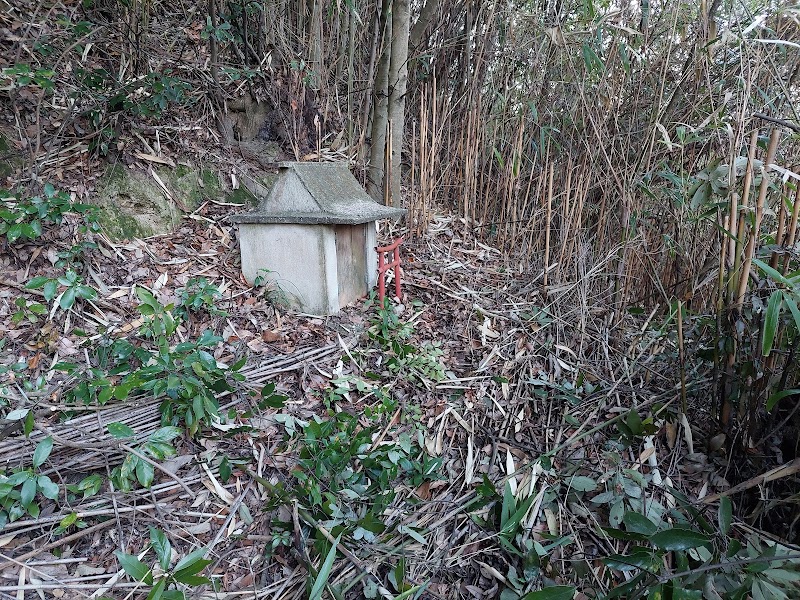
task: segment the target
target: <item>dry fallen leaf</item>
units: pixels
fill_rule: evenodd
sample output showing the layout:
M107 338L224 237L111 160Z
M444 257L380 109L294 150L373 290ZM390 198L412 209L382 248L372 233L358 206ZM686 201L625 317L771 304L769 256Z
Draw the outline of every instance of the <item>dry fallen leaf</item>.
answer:
M265 342L270 343L278 341L282 339L283 335L275 331L271 330L263 330L261 337Z

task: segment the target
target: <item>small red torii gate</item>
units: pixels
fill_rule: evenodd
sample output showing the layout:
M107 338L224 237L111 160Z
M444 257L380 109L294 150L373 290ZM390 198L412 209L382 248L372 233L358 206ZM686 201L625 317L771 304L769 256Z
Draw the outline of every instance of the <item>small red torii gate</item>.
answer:
M378 254L378 292L379 300L382 307L385 296L386 288L385 272L393 267L394 270L394 279L395 295L398 299L402 299L401 292L401 276L399 247L403 242L405 238L400 237L387 246L375 247ZM385 254L392 253L391 261L387 262Z

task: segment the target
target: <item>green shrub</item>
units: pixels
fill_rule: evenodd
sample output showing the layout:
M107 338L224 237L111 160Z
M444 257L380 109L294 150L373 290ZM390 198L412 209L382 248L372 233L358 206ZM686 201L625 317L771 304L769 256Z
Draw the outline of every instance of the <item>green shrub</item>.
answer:
M40 505L36 500L37 494L55 501L59 495L59 487L46 475L36 473L49 456L52 450L53 444L52 438L46 437L35 448L32 459L32 468L15 471L10 476L0 472L0 532L8 522L12 522L27 514L34 518L38 518L40 511Z
M14 243L20 240L35 240L43 235L44 228L49 225L60 225L67 214L72 213L82 215L91 227L96 228L97 207L81 203L73 203L67 193L63 191L58 191L49 183L43 187L43 196L25 197L21 194L5 189L0 189L0 236L5 236L8 243Z

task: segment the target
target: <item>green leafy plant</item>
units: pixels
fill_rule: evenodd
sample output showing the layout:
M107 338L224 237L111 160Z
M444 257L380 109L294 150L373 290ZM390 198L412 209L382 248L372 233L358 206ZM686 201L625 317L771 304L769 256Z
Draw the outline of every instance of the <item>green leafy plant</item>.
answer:
M204 557L208 551L205 547L195 550L179 560L176 564L172 567L172 547L166 533L150 526L150 545L144 552L154 551L157 562L149 566L136 555L117 551L115 553L125 573L132 579L151 587L146 600L185 600L187 594L178 587L185 586L194 587L210 583L210 579L201 575L201 571L212 562Z
M32 457L32 468L16 471L9 475L0 474L0 531L8 522L12 522L27 514L34 518L38 518L40 511L40 505L36 500L37 494L55 501L59 495L59 487L46 475L36 473L51 454L53 446L53 441L51 437L46 437L37 444Z
M172 105L183 105L189 102L188 92L191 88L190 84L169 72L152 72L125 82L119 81L116 76L105 69L100 67L92 69L78 69L75 75L80 88L73 95L88 107L83 113L94 133L90 145L90 149L104 155L108 153L120 132L120 116L150 118L159 117Z
M94 299L97 295L97 291L92 287L83 283L83 278L69 268L64 275L54 278L39 276L33 278L25 285L26 289L42 289L47 302L56 301L62 310L70 310L78 299Z
M276 272L266 269L259 269L253 283L254 287L263 289L263 294L270 303L279 306L289 306L290 302L286 293L278 284L275 278Z
M0 236L4 236L9 243L13 243L19 240L35 240L43 235L44 227L50 225L60 225L67 214L71 213L83 215L89 224L96 229L96 220L97 208L92 205L72 202L69 195L65 192L56 190L52 184L46 183L43 189L43 196L23 197L6 189L0 189Z
M410 338L413 333L414 329L412 324L403 322L392 306L391 302L388 298L384 298L382 305L373 293L367 301L366 308L370 308L377 305L377 309L369 327L368 332L371 338L375 340L383 347L389 347L394 343Z
M210 16L206 16L206 22L205 26L201 32L202 39L207 40L212 37L218 42L225 42L232 41L234 37L231 24L223 15L219 15L219 21L216 27L212 24L212 20Z
M765 543L755 535L749 536L745 544L731 537L732 506L727 497L721 501L715 526L681 494L675 490L669 490L678 501L678 506L660 519L657 514L625 511L620 522L624 528L605 528L606 535L628 543L624 554L613 554L604 558L604 563L614 572L625 575L607 598L664 597L701 597L705 591L714 597L737 598L794 598L800 578L800 559L792 556L789 549L773 542Z
M12 323L16 325L24 321L31 323L36 323L42 315L47 315L47 307L43 304L26 300L25 298L20 297L15 299L14 304L17 308L11 318Z
M343 525L352 530L356 539L371 539L385 529L380 517L381 513L395 498L397 481L414 479L414 485L438 478L441 462L420 462L415 456L419 451L419 442L406 433L399 433L396 441L373 445L373 437L381 428L377 424L362 428L357 417L343 411L335 412L325 419L316 417L309 422L283 424L300 443L298 464L299 468L293 473L299 484L299 493L303 500L332 527Z
M364 413L368 418L377 419L396 410L397 403L390 395L387 387L373 383L355 375L341 375L331 380L329 387L322 391L322 398L326 408L330 409L344 402L351 403L357 398L360 405L364 406ZM379 401L372 405L366 404L372 396Z
M176 456L176 450L170 442L181 435L181 430L175 426L162 427L151 434L146 441L134 448L135 452L129 452L121 465L113 469L111 475L111 481L118 490L125 492L131 491L137 481L143 487L148 488L152 485L154 478L154 466L142 457L146 457L154 461L160 461ZM132 429L122 423L115 422L108 425L108 432L117 439L129 439L134 437L135 433Z
M140 301L137 310L144 316L145 320L139 331L144 337L154 339L162 346L167 343L170 337L175 333L178 324L173 311L174 305L170 304L165 306L158 301L151 292L144 288L137 286L135 292Z
M196 277L188 280L184 288L179 289L177 293L179 301L175 309L175 314L186 320L193 313L204 311L216 316L223 316L227 314L226 312L217 308L216 305L217 300L222 297L220 290L209 282L205 277Z
M122 401L132 395L149 394L152 398L161 400L160 408L163 425L175 426L184 425L191 435L195 435L202 424L209 425L220 418L217 395L235 390L235 384L244 378L237 371L245 364L246 356L230 366L220 364L209 351L222 340L207 330L197 340L182 342L172 346L170 342L179 322L174 314L172 305L162 306L150 291L138 287L136 293L141 302L138 308L145 320L139 332L143 339L139 345L126 340L116 340L99 346L96 358L99 365L85 371L79 383L65 393L69 401L104 404L113 399ZM78 371L77 365L61 363L57 367L72 374Z
M42 68L32 68L29 64L23 63L19 63L9 67L5 68L0 71L0 82L6 80L7 89L32 85L38 86L44 90L52 90L54 86L54 81L55 73L52 69Z
M104 478L98 474L93 474L85 477L77 484L67 484L67 489L70 493L75 495L77 500L78 499L84 500L97 494L101 489L104 482Z
M389 299L385 298L382 305L378 304L375 316L372 320L368 332L369 337L376 342L386 355L385 364L388 371L392 374L404 377L413 382L424 384L428 381L440 382L447 377L441 359L443 353L440 342L425 342L418 346L408 342L414 332L413 324L402 321L393 308ZM375 297L371 297L367 304L368 307L376 303Z
M77 529L85 529L88 525L86 522L79 518L77 512L72 512L61 520L54 532L55 535L60 535L66 532L73 527Z

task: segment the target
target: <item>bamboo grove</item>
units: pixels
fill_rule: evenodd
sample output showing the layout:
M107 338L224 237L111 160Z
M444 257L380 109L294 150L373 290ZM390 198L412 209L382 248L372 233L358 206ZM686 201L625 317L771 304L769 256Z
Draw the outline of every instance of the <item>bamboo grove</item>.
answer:
M198 105L212 123L221 123L232 107L268 103L276 113L277 140L298 158L348 158L372 195L408 208L411 235L422 236L433 214L448 209L461 217L459 225L505 253L511 272L540 276L534 288L544 304L561 285L581 284L575 316L581 324L590 314L610 336L637 311L655 315L669 325L679 346L681 399L691 393L690 361L704 361L710 375L702 394L708 410L724 431L743 424L741 446L753 446L780 421L796 423L797 348L800 337L800 293L797 264L800 7L794 1L722 0L681 1L547 0L536 2L485 0L208 0L207 4L150 0L84 2L87 19L104 24L103 34L126 50L114 58L116 72L130 77L169 71L196 82L205 100ZM209 70L196 74L186 56L202 52ZM159 29L181 13L187 26L170 33ZM595 360L599 349L580 341L580 360Z

